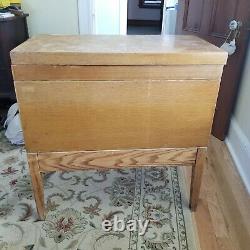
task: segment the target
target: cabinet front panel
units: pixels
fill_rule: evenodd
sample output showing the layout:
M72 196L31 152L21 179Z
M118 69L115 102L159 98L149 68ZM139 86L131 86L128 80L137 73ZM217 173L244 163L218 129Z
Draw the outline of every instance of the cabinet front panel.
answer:
M20 108L25 140L28 152L70 151L85 150L102 150L160 148L202 147L207 145L211 127L217 95L220 80L158 80L152 81L136 80L134 81L17 81L15 85Z

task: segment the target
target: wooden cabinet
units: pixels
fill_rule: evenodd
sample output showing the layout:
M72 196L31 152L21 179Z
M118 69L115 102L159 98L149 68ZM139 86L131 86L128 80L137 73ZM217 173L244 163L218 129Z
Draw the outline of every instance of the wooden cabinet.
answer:
M18 16L2 19L4 18L0 18L0 100L1 102L5 100L8 101L15 101L15 94L12 74L11 71L11 63L9 54L11 50L23 42L28 39L28 33L26 21L27 14L23 16Z
M31 39L11 52L17 97L20 107L22 123L39 214L43 218L44 212L43 191L40 173L50 171L74 170L96 168L109 168L169 165L193 165L193 172L191 194L191 208L196 209L200 185L202 169L208 143L223 66L226 62L227 54L218 48L198 38L190 36L42 36Z

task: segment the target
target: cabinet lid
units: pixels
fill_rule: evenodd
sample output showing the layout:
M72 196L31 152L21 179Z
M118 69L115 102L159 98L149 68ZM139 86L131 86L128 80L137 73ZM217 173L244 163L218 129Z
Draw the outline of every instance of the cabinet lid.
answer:
M162 36L152 35L141 36L131 35L124 36L120 35L95 35L73 36L45 35L41 35L28 40L11 51L12 64L24 64L63 65L171 65L202 64L225 64L227 59L227 53L215 46L195 36L179 35Z

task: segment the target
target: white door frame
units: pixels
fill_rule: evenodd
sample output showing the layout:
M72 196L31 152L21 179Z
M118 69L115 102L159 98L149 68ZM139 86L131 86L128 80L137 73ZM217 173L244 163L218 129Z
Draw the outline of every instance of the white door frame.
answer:
M78 15L79 33L82 34L99 34L98 29L96 26L96 10L95 12L96 5L96 1L98 0L77 0L78 2ZM119 25L119 30L116 34L126 35L127 33L127 14L128 0L117 0L115 1L119 1L119 21L118 19ZM101 1L105 1L107 0L103 0ZM109 13L110 15L113 13Z

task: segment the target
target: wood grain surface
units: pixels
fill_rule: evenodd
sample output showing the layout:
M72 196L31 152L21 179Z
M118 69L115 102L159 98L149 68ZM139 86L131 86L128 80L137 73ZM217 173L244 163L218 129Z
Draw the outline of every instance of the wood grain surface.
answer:
M81 66L75 66L41 65L13 65L12 68L13 74L16 81L27 81L34 80L32 81L43 80L118 80L149 80L147 79L156 80L170 80L215 79L220 79L222 74L222 65L187 65L155 66Z
M201 184L202 180L202 176L206 161L207 152L207 148L198 148L195 163L192 167L191 187L190 188L190 209L193 211L195 211L197 207L199 198Z
M46 35L33 38L19 46L11 52L16 91L20 112L35 198L39 215L43 219L45 212L41 172L132 167L178 165L193 165L190 206L193 210L196 208L199 195L203 165L211 128L223 65L226 63L227 53L203 40L192 36L50 36Z
M14 49L11 53L12 64L28 64L35 65L39 64L52 65L155 65L186 65L192 64L196 65L203 64L225 64L227 59L227 53L215 46L195 36L158 36L154 35L138 36L105 36L101 35L95 36L92 35L78 36L41 35L43 36L33 37L26 42Z
M35 81L16 81L15 85L21 113L21 117L27 151L32 152L77 151L88 150L123 149L166 148L202 147L207 146L213 117L219 84L219 80L207 80L147 81L142 81Z
M29 172L31 177L32 183L33 192L36 204L37 212L41 220L43 220L45 215L45 211L44 194L44 190L43 181L39 166L37 154L27 154L27 156L29 167Z
M196 148L188 148L186 149L161 149L139 150L123 150L111 151L107 150L101 151L93 151L71 152L60 152L42 153L38 153L38 159L40 170L45 172L50 171L62 171L92 169L105 169L127 167L161 166L172 165L185 165L189 166L194 164L197 150Z

